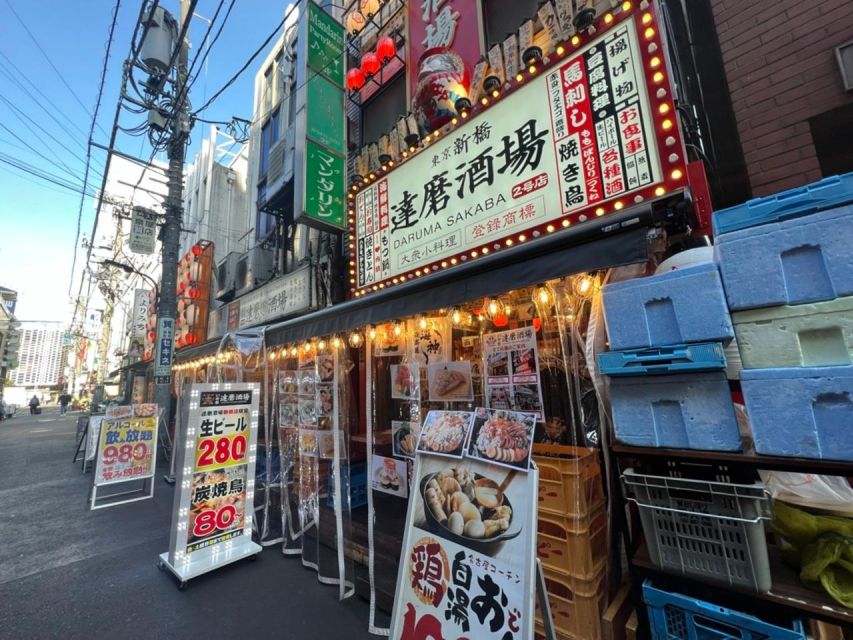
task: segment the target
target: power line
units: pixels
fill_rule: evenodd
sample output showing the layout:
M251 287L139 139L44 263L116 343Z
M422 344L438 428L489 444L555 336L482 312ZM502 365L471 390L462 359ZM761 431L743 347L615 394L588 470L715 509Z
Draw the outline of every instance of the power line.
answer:
M1 122L0 123L0 128L5 130L25 146L33 153L49 163L54 163L54 161L39 151L18 135L11 129ZM59 168L76 180L80 178L65 164L59 159ZM39 141L44 145L44 141L39 138ZM37 134L33 133L37 138Z
M92 115L89 110L66 80L64 76L59 70L45 51L37 39L17 12L9 0L4 0L6 4L38 49L64 85L87 114ZM105 134L105 130L101 129Z
M72 265L69 283L69 297L73 287L74 273L76 266L77 252L80 236L85 195L87 189L91 164L91 157L92 141L103 94L107 69L119 10L122 0L116 0L108 36L96 101L89 130L88 143L86 152L85 167L81 197L78 210ZM102 199L109 166L107 162L102 178L101 199ZM114 142L115 130L114 126L113 131L113 139L110 145ZM94 240L94 231L92 238Z
M93 197L97 194L90 192L83 192L81 186L71 182L59 175L53 174L38 167L13 156L0 152L0 162L15 168L47 182L51 183L73 192Z

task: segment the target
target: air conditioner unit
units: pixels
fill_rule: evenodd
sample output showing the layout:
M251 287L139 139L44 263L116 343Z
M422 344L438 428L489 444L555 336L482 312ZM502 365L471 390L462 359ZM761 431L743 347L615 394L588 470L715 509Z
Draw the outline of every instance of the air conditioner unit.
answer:
M238 286L236 277L237 275L237 267L241 254L235 252L231 252L222 260L217 265L217 286L215 298L223 303L231 300L235 297Z
M261 247L255 247L247 253L239 257L236 268L236 295L239 296L250 291L271 279L274 273L274 255L272 251Z

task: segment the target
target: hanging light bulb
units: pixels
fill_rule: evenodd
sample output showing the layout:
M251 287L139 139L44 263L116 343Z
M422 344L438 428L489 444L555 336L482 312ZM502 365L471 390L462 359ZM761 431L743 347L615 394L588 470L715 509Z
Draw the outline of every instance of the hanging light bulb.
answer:
M376 339L377 335L377 331L375 326L374 325L370 325L367 331L367 336L370 341L374 341Z
M312 346L310 342L306 342L303 346L303 352L307 354L311 352Z
M296 345L295 345L291 347L290 353L291 357L296 358L298 355L298 349Z
M339 336L334 336L331 341L333 348L337 349L341 347L342 346L342 342Z
M504 306L500 300L496 298L488 298L484 301L483 308L483 315L488 319L492 319L496 316L503 313Z
M534 289L534 302L546 306L550 305L553 299L553 296L551 291L547 285L541 284Z
M401 336L401 335L403 331L402 323L398 322L397 321L394 325L393 330L394 335L397 337Z
M353 331L349 337L349 343L351 347L358 348L362 343L362 338L361 334L357 331Z
M451 319L453 324L458 326L462 324L464 317L462 311L458 308L454 308L454 309L451 315Z
M419 321L418 325L421 330L426 330L428 327L428 321L426 317L422 316L421 316L419 320Z
M319 351L321 351L325 350L326 346L326 342L325 340L321 338L317 344L317 347Z
M574 290L577 295L585 298L591 296L594 288L594 281L592 277L586 274L576 277L574 281Z

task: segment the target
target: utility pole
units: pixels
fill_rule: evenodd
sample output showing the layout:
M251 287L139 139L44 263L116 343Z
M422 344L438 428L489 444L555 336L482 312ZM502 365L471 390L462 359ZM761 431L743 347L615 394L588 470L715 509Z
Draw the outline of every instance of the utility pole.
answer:
M188 119L185 111L188 56L188 45L186 36L176 45L180 48L177 60L175 91L176 101L173 110L168 148L169 165L168 172L168 192L161 238L161 255L162 265L160 294L158 308L158 332L157 345L168 352L168 374L155 377L154 399L163 413L164 424L168 426L171 407L172 362L174 351L174 321L177 309L177 298L176 287L182 214L183 182L183 169L188 128ZM184 31L183 27L190 19L190 0L181 0L179 34ZM161 341L167 340L162 327L168 327L168 345ZM155 356L155 366L161 355L159 349Z

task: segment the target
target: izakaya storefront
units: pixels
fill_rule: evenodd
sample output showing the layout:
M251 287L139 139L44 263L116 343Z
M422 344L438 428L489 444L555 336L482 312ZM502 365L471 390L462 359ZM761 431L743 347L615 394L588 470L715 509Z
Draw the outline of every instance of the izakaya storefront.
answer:
M600 289L606 282L642 274L650 255L650 229L685 202L686 165L660 42L651 11L625 12L603 24L596 37L579 36L552 52L550 62L520 71L505 94L490 95L442 129L431 133L401 164L352 186L349 196L351 300L265 329L271 415L281 454L283 548L346 595L357 592L371 599L371 630L380 632L394 607L393 637L420 637L414 629L440 628L445 637L527 637L542 626L532 608L532 557L543 559L555 619L577 638L599 638L601 606L618 580L619 563L610 563L608 483L600 449L608 421L594 357L606 344ZM528 462L531 450L539 469L537 488Z
M430 135L397 166L352 186L349 196L351 300L265 329L254 337L227 336L218 355L207 357L216 377L261 381L267 474L277 465L281 482L265 491L262 539L275 544L279 506L282 553L298 557L325 583L336 585L342 598L357 592L370 599L370 630L381 634L390 621L393 637L415 638L436 629L447 638L528 638L544 629L533 603L533 557L542 559L554 618L575 638L599 638L602 606L618 581L619 563L607 561L617 547L610 544L611 490L602 444L610 427L595 358L607 343L600 293L605 283L642 274L650 255L650 230L684 207L687 171L663 51L652 9L611 15L594 36L579 35L551 50L550 60L519 71L505 86Z

